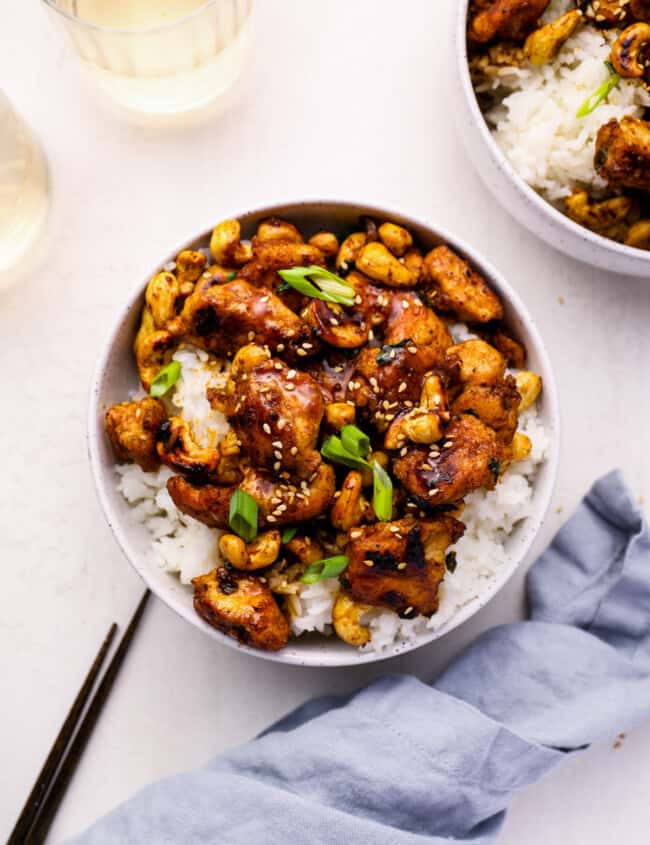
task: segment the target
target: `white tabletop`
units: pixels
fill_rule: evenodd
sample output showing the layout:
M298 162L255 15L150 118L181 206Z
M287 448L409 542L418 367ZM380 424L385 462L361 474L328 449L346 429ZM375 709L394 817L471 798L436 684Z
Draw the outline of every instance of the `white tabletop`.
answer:
M1 749L0 840L6 836L110 621L126 622L142 591L142 584L121 555L95 501L85 450L86 400L91 372L109 326L124 296L169 249L231 212L265 202L306 197L347 198L390 205L439 222L481 249L513 282L535 316L556 366L564 421L562 460L552 512L538 552L598 474L619 465L636 494L650 500L650 464L647 447L650 283L619 278L581 266L544 246L493 203L461 149L448 114L453 64L446 58L455 0L321 0L257 0L257 42L248 87L238 107L220 121L187 133L144 132L119 122L97 103L66 43L38 4L1 0L0 82L40 136L50 161L53 199L45 258L24 281L0 297L1 470L0 519L2 585L0 589ZM152 779L200 765L218 752L246 740L297 704L320 693L349 690L386 671L412 672L427 680L480 630L522 615L522 572L471 623L441 641L397 660L358 669L311 670L278 666L221 647L153 601L108 706L91 741L52 831L54 843L80 830ZM614 745L616 738L577 757L515 801L500 841L505 845L556 843L610 844L614 833L628 845L647 843L650 820L650 722Z

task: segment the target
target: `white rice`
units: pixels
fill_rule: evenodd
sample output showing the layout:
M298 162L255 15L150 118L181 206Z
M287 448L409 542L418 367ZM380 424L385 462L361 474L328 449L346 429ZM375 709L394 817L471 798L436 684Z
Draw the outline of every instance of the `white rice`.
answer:
M463 520L466 525L465 535L453 548L457 554L457 567L454 573L447 573L441 589L440 610L430 619L403 620L390 610L376 610L367 616L373 639L363 650L380 652L396 642L409 642L428 629L436 628L449 621L460 608L488 589L490 583L509 560L505 542L516 525L530 514L534 477L548 446L548 438L533 407L521 416L519 429L529 436L533 444L531 456L525 461L511 465L502 482L492 492L478 491L467 497ZM119 490L131 506L133 519L145 526L151 535L151 552L160 567L187 585L195 576L211 571L221 560L218 548L221 531L207 527L179 511L174 505L164 485L174 472L164 466L156 472L145 472L135 464L118 465ZM187 346L175 353L174 358L182 364L182 375L175 387L170 408L190 423L195 438L201 445L214 445L228 429L228 423L222 414L213 410L205 397L206 388L223 379L222 365L202 350ZM300 593L291 597L292 631L296 636L312 631L330 635L332 607L339 585L337 579L329 579L310 585L300 585ZM473 337L461 323L450 327L455 342Z
M476 89L482 92L492 90L499 102L486 113L486 118L500 147L524 180L550 201L558 204L577 188L584 188L597 195L604 189L605 183L598 175L593 164L596 136L599 129L611 119L627 116L642 117L646 106L650 106L650 94L635 80L621 80L606 100L589 115L579 119L576 114L580 107L609 77L604 63L610 58L612 34L584 24L565 44L554 61L541 66L525 66L521 68L503 68L495 78ZM544 18L551 20L574 6L569 0L554 0Z

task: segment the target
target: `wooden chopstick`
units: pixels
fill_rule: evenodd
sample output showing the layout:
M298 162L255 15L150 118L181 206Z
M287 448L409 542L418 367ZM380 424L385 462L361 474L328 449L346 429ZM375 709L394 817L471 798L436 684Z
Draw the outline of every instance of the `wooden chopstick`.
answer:
M6 845L23 845L26 836L40 809L41 805L76 727L84 707L89 697L106 655L117 631L117 625L113 622L101 646L71 708L61 728L29 795Z
M26 838L22 840L22 845L40 845L44 842L49 830L90 737L111 691L139 624L151 592L147 589L142 597L105 673L91 701L75 736L68 748L67 752L49 792L41 805L31 829Z

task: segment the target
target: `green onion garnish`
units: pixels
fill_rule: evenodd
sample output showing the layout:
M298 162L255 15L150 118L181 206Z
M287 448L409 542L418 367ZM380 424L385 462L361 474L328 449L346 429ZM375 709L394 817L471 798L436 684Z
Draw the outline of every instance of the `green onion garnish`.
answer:
M231 271L226 277L226 282L229 282L235 279L237 275L237 271Z
M576 114L576 118L582 118L590 114L604 101L605 101L613 89L617 87L621 79L620 75L616 72L611 63L606 61L605 64L609 74L609 78L591 95L585 100L579 109Z
M372 467L373 471L373 508L377 517L381 521L390 521L392 518L392 496L393 486L390 477L377 461L373 461Z
M347 567L349 563L349 558L343 554L312 562L306 569L300 581L306 584L311 584L323 579L336 577L342 573Z
M229 523L231 530L248 543L256 538L258 531L258 505L255 499L239 487L230 498Z
M353 468L362 470L371 468L370 464L358 455L344 447L340 437L332 434L324 443L321 449L322 456L332 462Z
M298 530L298 526L289 526L284 529L282 534L281 541L284 545L290 542L296 534Z
M152 381L149 392L151 397L160 397L167 393L180 377L181 371L181 364L177 361L173 361L160 371Z
M327 270L315 265L306 266L277 271L279 275L288 286L309 297L346 306L354 305L355 295L355 289L343 279Z
M376 364L383 366L392 363L397 356L397 350L413 342L409 337L395 344L388 344L382 346L376 358Z
M343 426L341 431L340 438L343 448L359 457L366 458L370 451L370 440L368 436L356 426L351 424Z

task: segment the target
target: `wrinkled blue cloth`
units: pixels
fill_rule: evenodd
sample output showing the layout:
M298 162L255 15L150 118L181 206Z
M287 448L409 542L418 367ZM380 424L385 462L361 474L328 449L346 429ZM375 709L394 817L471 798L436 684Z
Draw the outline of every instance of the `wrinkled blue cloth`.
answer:
M619 474L614 472L599 481L528 575L531 621L497 627L484 634L431 687L407 676L385 677L347 700L323 699L306 704L253 741L214 760L206 769L174 777L150 786L75 841L78 845L187 843L237 845L432 845L450 840L477 844L493 842L512 796L553 769L572 751L632 726L650 711L650 535Z

